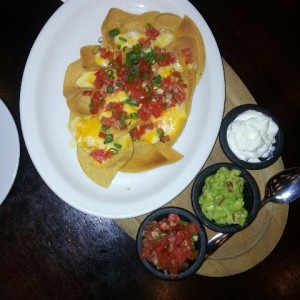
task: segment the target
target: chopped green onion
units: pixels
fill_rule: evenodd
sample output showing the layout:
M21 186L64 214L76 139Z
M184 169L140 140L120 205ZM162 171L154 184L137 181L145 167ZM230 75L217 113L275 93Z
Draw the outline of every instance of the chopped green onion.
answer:
M119 80L118 82L117 80L116 85L121 88L122 87L125 85L121 82Z
M112 148L111 147L108 151L113 155L119 154L118 153L118 149Z
M97 54L99 52L100 48L100 46L95 46L92 51L92 54Z
M109 87L108 85L106 89L107 93L111 94L112 92L113 94L114 89L115 88L111 85L109 85Z
M151 89L147 84L144 88L144 90L147 94L148 93L152 90Z
M131 124L131 120L129 119L125 119L121 121L119 127L120 129L124 129L129 128L127 127Z
M109 31L109 35L110 37L114 37L118 35L120 32L121 31L117 28L115 28Z
M109 129L109 126L108 125L104 125L104 123L101 127L101 129L102 131L107 133Z
M164 137L165 134L164 133L163 129L159 128L155 131L158 133L158 134L160 138Z
M108 136L107 134L104 140L104 144L107 144L112 142L113 140L113 135L112 134L108 134Z
M153 84L156 86L160 86L162 82L162 78L161 75L156 75L158 76L154 76L152 79Z
M138 114L136 113L131 113L130 116L131 119L138 119Z
M133 52L129 52L126 57L126 61L130 64L137 64L139 60L139 58L137 54Z
M125 42L127 42L127 39L123 37L119 37L119 40Z
M120 117L120 121L125 121L126 117L127 116L125 112L123 112Z
M131 106L139 106L139 105L133 98L129 98L125 100L124 99L123 103Z
M121 149L122 147L122 145L118 143L114 143L114 145L117 149Z
M162 55L156 55L155 59L156 57L156 61L158 61L159 62L164 60L166 58Z
M155 53L153 49L149 50L151 51L145 53L144 57L147 62L151 65L153 65L155 62Z
M114 71L112 70L108 70L107 73L108 77L110 78L114 78Z
M188 224L189 223L183 220L180 220L180 225L187 226Z

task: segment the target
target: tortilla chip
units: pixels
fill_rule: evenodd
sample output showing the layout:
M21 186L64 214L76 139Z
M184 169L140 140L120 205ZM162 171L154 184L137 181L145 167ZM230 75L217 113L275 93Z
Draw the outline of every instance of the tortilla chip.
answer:
M68 99L73 97L83 90L82 89L76 85L76 82L84 70L82 66L81 60L77 60L69 65L67 68L65 75L63 87L63 93L64 97Z
M153 23L155 19L159 14L159 12L157 11L149 11L151 12L146 12L140 15L137 15L129 20L130 21L127 21L119 27L121 33L125 33L133 31L140 32L144 32L145 28L147 25L148 24L153 24Z
M73 97L68 99L67 98L67 103L70 110L71 111L77 113L77 114L90 115L90 107L91 96L87 96L83 95L81 91Z
M115 28L120 28L125 22L129 21L137 15L135 14L129 13L117 8L111 8L108 13L102 24L101 29L102 36L105 43L109 43L111 41L111 37L109 35L109 31Z
M134 142L133 145L134 150L132 155L130 159L120 169L120 171L125 172L131 173L140 172L153 169L161 166L173 163L181 159L184 156L172 148L161 142L155 144L151 144L142 142Z
M101 68L95 61L95 58L96 54L99 50L100 45L89 45L85 46L80 49L80 53L82 68L87 71L90 70L97 70Z
M195 42L196 52L194 56L195 57L197 58L197 71L196 82L198 83L203 73L205 64L205 48L202 36L199 30L195 24L188 16L184 16L181 23L180 24L177 28L175 35L175 40L178 40L184 37L188 37L192 38Z
M81 147L77 146L77 157L80 165L82 169L89 178L99 185L104 187L108 187L119 170L121 166L129 160L132 155L133 151L132 143L129 134L128 134L120 139L120 141L126 139L126 141L129 145L125 149L121 150L118 154L112 156L112 158L108 160L106 164L100 164L93 159L86 150Z
M177 29L182 20L179 16L171 13L162 13L157 16L151 25L157 29L159 30L163 29L161 30L169 31L174 33Z

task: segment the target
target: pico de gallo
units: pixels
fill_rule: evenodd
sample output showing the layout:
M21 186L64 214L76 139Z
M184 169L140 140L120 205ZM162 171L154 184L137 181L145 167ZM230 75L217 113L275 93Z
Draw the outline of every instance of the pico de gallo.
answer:
M89 108L90 114L99 118L103 129L99 132L99 136L105 138L110 135L110 128L129 131L132 141L141 141L148 131L154 133L156 138L146 142L154 143L159 141L166 143L170 141L170 134L157 121L167 110L182 105L187 99L187 86L182 77L183 70L193 63L193 55L189 48L180 49L180 59L163 47L159 47L155 41L160 36L160 32L148 23L144 32L133 44L128 46L127 38L122 35L117 27L110 30L109 35L112 40L109 47L100 46L95 48L95 62L99 65L99 69L93 72L93 88L88 88L81 93L91 98ZM101 163L112 155L91 155ZM121 149L117 149L116 153Z
M152 221L147 224L143 234L141 256L155 265L157 269L162 270L168 273L172 276L176 276L181 271L187 267L189 262L195 260L198 256L198 251L195 246L195 243L198 239L199 228L197 224L193 222L188 222L178 216L180 215L171 212L168 216L159 221Z

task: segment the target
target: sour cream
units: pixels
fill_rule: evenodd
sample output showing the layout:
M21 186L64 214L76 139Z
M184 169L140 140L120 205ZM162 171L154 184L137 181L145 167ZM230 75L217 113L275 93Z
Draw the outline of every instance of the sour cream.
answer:
M232 152L241 160L253 163L260 162L259 158L266 158L272 155L274 148L274 144L276 141L275 137L279 129L276 123L271 118L264 114L255 110L250 109L238 115L228 127L227 132L227 138L228 144Z

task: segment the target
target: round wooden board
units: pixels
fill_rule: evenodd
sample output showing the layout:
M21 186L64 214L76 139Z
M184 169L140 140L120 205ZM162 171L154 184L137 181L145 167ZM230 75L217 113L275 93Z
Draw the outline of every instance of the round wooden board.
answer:
M253 223L247 228L234 236L205 261L201 268L195 274L213 277L222 277L237 274L245 271L255 266L270 254L280 239L285 227L288 215L288 205L282 205L269 203L261 210ZM226 97L224 115L234 107L246 103L256 103L254 99L246 87L237 75L225 61L223 61L226 85ZM270 177L283 169L283 163L281 158L269 167L262 170L249 171L257 181L261 194L263 198L265 185ZM133 218L114 220L128 235L135 239L138 228L145 215ZM193 212L190 197L192 182L183 192L165 206L176 206L185 208ZM223 153L217 140L213 149L203 168L215 163L229 161ZM217 233L206 228L208 238L212 237Z

